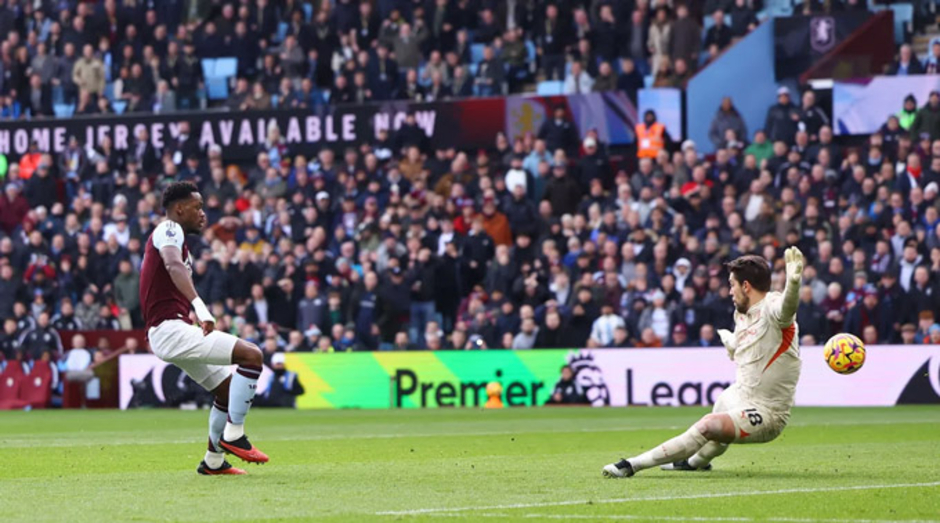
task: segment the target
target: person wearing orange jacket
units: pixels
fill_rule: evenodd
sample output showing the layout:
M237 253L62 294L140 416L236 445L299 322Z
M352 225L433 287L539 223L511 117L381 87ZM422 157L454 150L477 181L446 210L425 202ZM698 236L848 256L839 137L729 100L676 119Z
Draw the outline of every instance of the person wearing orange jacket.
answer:
M660 151L666 147L668 138L665 127L662 123L658 122L656 118L656 113L652 110L647 110L644 114L644 122L636 124L635 129L637 148L637 157L655 159Z

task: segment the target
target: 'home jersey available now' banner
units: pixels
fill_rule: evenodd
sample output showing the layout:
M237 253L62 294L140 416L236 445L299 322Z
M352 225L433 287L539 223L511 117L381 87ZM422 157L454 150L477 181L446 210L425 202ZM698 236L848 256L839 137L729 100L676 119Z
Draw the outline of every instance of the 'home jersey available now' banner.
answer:
M492 147L496 133L503 132L510 137L537 132L555 106L563 106L582 137L589 129L596 129L601 141L615 145L632 143L637 110L622 91L553 97L517 96L494 98L476 98L428 103L400 101L325 106L312 110L234 111L214 110L155 115L139 113L102 117L94 116L54 119L0 122L0 153L17 158L28 150L30 143L36 141L40 151L58 153L64 150L70 136L76 136L84 146L96 146L106 137L111 138L115 151L130 150L141 127L147 129L152 144L159 151L176 141L180 133L180 122L188 121L191 133L203 151L214 144L222 147L225 161L252 161L264 143L270 123L276 122L287 145L298 153L314 154L324 147L335 148L373 142L380 130L394 131L400 128L408 112L415 114L415 122L433 147L471 149Z

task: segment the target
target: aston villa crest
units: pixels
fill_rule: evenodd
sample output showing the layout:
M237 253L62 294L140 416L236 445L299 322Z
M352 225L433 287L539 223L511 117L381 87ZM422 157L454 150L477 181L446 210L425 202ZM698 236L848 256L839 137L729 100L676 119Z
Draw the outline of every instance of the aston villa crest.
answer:
M822 16L818 17L813 17L810 21L810 44L812 49L819 53L825 53L832 49L836 43L835 26L835 20L831 17Z

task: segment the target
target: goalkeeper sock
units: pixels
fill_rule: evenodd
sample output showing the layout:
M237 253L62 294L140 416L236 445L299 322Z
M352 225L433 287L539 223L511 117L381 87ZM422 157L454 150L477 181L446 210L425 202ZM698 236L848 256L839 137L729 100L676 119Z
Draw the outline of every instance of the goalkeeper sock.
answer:
M628 459L635 472L664 464L683 460L697 452L707 443L707 439L698 428L692 426L684 433L667 441L653 449L633 458Z
M262 370L260 367L254 368L240 365L232 377L230 385L230 392L228 420L224 430L224 439L229 442L235 441L244 435L244 422L251 405L255 393L257 382Z
M695 454L688 459L688 462L691 467L698 469L706 466L715 458L726 452L728 448L728 444L711 441L705 445Z

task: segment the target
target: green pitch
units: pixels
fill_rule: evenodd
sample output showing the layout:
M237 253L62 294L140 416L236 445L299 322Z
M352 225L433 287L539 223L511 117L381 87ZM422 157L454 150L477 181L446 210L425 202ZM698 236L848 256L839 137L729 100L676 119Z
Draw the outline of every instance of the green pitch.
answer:
M0 521L229 521L330 519L335 521L452 520L558 520L779 521L940 520L940 409L934 406L881 409L796 409L784 434L771 444L736 446L717 461L713 473L645 472L629 480L603 480L601 466L670 438L704 413L705 409L574 409L299 412L254 409L247 420L252 441L271 456L269 465L248 467L249 477L200 477L194 471L205 449L207 413L174 411L61 411L0 413Z

